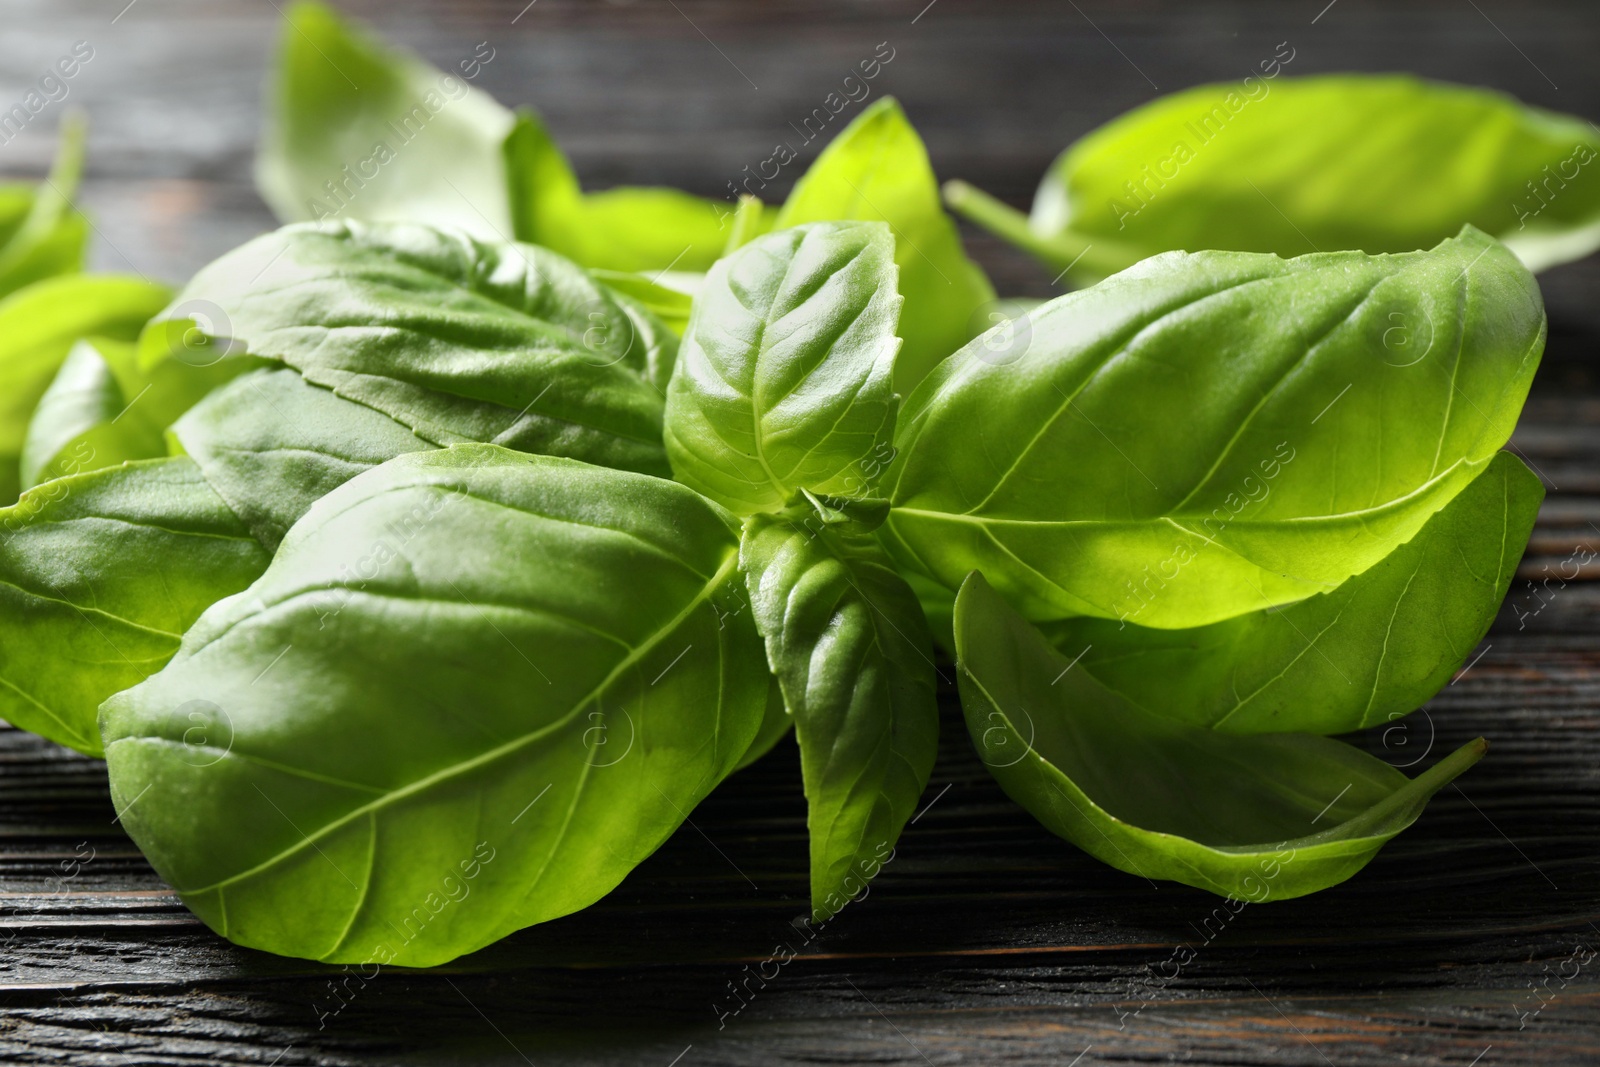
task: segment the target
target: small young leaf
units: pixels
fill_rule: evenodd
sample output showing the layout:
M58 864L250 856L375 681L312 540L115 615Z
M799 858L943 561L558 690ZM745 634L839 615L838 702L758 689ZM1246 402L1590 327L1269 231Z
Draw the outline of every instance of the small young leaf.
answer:
M187 458L172 458L63 477L32 489L0 516L0 719L91 755L102 753L96 717L101 700L159 670L177 648L181 635L207 606L246 587L265 569L270 557Z
M1232 733L1293 731L1326 734L1348 732L1395 720L1429 700L1470 655L1499 610L1536 519L1544 489L1539 480L1517 457L1503 451L1458 495L1428 520L1415 537L1378 563L1329 592L1274 610L1257 612L1196 629L1162 630L1083 617L1040 625L1053 644L1099 682L1150 713Z
M1484 741L1470 742L1413 780L1349 744L1308 734L1226 735L1151 714L1104 688L1052 648L975 573L960 589L955 614L960 689L969 731L985 762L1007 793L1051 830L1111 866L1142 877L1174 880L1241 901L1261 902L1305 895L1344 881L1361 869L1387 841L1413 823L1433 794L1483 756Z
M965 256L955 225L944 211L924 144L893 97L883 97L866 108L820 155L801 178L778 214L773 228L782 229L808 222L847 219L884 221L893 231L900 294L906 299L900 330L905 343L895 370L894 383L899 393L908 393L932 368L978 332L977 313L996 297L984 271Z
M262 196L282 222L335 218L424 223L458 227L484 240L508 240L512 233L502 148L513 124L512 114L452 72L443 72L408 54L393 50L344 21L332 8L320 3L298 2L288 7L271 107L257 159L256 182Z
M902 301L895 291L894 244L883 223L833 222L811 224L763 236L716 264L696 300L666 402L666 448L677 478L740 514L780 510L799 489L857 497L872 487L861 463L889 444L897 403L890 384L899 341L894 332Z
M150 318L160 311L171 295L167 288L139 279L113 275L65 275L40 281L0 300L0 503L14 502L21 487L20 459L33 412L71 350L80 337L99 337L132 342Z
M168 453L166 431L182 414L211 391L263 362L249 357L224 356L215 362L190 363L173 352L163 352L151 361L151 337L145 333L138 344L98 338L78 341L39 403L31 419L21 461L22 484L25 489L69 473L81 473L139 459L161 458Z
M794 721L809 811L812 907L816 919L829 918L854 897L887 859L926 785L937 750L938 723L931 644L918 602L874 538L831 527L813 527L765 516L747 519L740 552L757 628L765 638L768 659Z
M515 238L547 247L585 266L631 272L704 271L725 251L735 213L728 205L664 187L621 187L587 195L582 192L575 172L536 112L522 107L504 147ZM773 212L758 215L757 233L771 227Z
M1479 473L1510 435L1542 350L1546 324L1536 282L1506 248L1471 229L1431 251L1372 257L1355 251L1288 259L1252 253L1169 253L1037 309L999 353L982 336L939 368L908 400L897 430L897 455L884 483L893 503L884 538L905 568L922 570L953 589L975 568L1032 620L1088 615L1165 629L1197 627L1326 592L1390 554Z
M107 702L102 717L113 798L129 831L157 870L208 925L239 944L329 962L432 966L595 902L660 845L751 747L771 686L749 615L725 610L740 593L736 524L727 513L675 482L487 446L459 446L400 458L355 479L319 502L289 534L268 571L248 592L216 606L186 635L179 655L158 675Z
M614 292L634 301L662 322L681 340L685 332L692 305L693 294L665 284L658 275L655 280L641 273L590 268L589 273L594 279Z
M1533 271L1585 256L1600 246L1600 135L1585 121L1527 106L1499 93L1394 75L1336 75L1204 85L1168 96L1129 112L1076 142L1055 161L1039 187L1030 219L966 186L950 189L952 207L1044 259L1053 272L1072 266L1079 281L1094 281L1161 251L1214 249L1275 252L1285 256L1340 249L1395 253L1431 247L1468 223L1507 243Z

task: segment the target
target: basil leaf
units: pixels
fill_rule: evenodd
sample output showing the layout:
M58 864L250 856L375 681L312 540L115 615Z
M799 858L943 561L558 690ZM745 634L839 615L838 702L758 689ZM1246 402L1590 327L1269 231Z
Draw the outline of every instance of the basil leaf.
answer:
M291 526L319 499L358 474L402 454L429 450L434 446L388 416L310 384L291 370L252 373L217 393L179 420L172 432L185 453L197 463L214 490L225 499L254 537L269 549L276 549Z
M561 449L667 470L661 444L607 434L607 428L658 434L661 400L651 379L669 374L676 342L652 316L549 252L518 246L487 246L419 227L347 226L291 228L248 245L202 271L177 302L146 330L133 369L112 367L121 382L149 375L155 383L128 411L156 415L172 397L186 399L207 375L226 376L261 365L245 349L271 353L276 371L245 375L206 396L171 427L171 436L231 524L269 554L314 501L357 474L398 455L480 435L523 448ZM155 621L136 598L118 608L127 623L182 633L209 603L237 590L234 573L176 555L156 566L188 566L192 590L175 625ZM121 672L82 667L75 702L53 705L53 715L75 724L72 731L47 734L71 742L91 733L99 702L130 683ZM135 583L153 562L86 538L73 542L61 565L98 575L100 581ZM147 480L123 484L150 524L182 530L191 504ZM0 644L30 626L27 616L0 611ZM74 445L63 469L80 472L99 463ZM126 654L155 671L166 658L135 649ZM98 640L91 616L81 616L79 642ZM26 527L34 516L25 510L12 515L12 526ZM564 420L575 413L587 426Z
M19 503L0 511L0 718L93 756L102 752L95 714L101 700L159 670L177 648L183 631L213 602L247 587L266 567L269 556L206 482L193 462L178 457L60 478L29 491Z
M677 483L489 446L462 446L399 458L329 494L290 533L266 574L246 593L214 607L185 637L181 652L162 673L106 702L103 720L112 793L124 824L158 871L209 926L239 944L325 961L430 966L593 903L661 844L748 750L762 717L770 685L749 617L720 610L739 590L736 526L726 513Z
M891 380L898 341L894 333L902 299L895 292L894 244L883 223L813 223L761 237L715 265L695 303L666 404L665 446L677 478L740 514L780 510L799 488L850 497L870 487L860 462L887 447L897 407Z
M965 186L950 189L952 207L1061 270L1077 259L1076 278L1092 281L1164 250L1228 249L1296 255L1318 250L1359 249L1372 253L1427 249L1468 223L1507 243L1533 271L1585 256L1600 246L1600 136L1587 121L1526 106L1500 93L1401 76L1338 75L1206 85L1152 101L1089 134L1061 154L1042 180L1029 219Z
M550 248L585 266L631 272L672 270L705 271L722 254L729 237L729 223L735 212L725 204L664 187L623 187L584 195L574 171L535 111L522 107L505 147L515 237Z
M996 353L980 338L939 368L907 401L885 487L894 503L884 534L898 560L954 588L975 568L1028 617L1038 620L1087 615L1161 628L1197 627L1330 591L1407 541L1484 467L1510 435L1542 349L1546 327L1537 284L1506 248L1470 228L1429 252L1372 257L1352 251L1282 260L1270 255L1222 252L1164 255L1034 311L1012 348Z
M21 487L25 489L78 470L92 470L134 459L160 457L166 448L158 433L153 443L134 426L117 427L127 402L102 351L116 344L131 350L132 343L81 340L72 348L32 414L20 459Z
M794 721L809 812L812 909L819 921L836 913L865 886L891 852L928 781L937 751L938 722L930 638L916 599L874 538L831 527L811 527L763 515L746 521L740 553L757 628L765 639L768 659Z
M370 221L419 221L460 228L482 239L509 239L512 231L502 149L513 123L511 113L452 73L443 72L356 29L325 4L300 2L288 9L271 105L256 164L256 187L279 219L286 222L344 217Z
M279 360L316 384L390 416L437 446L475 440L664 475L669 471L661 443L662 397L676 352L676 338L643 309L599 284L566 260L535 246L473 240L462 234L419 226L340 223L289 226L244 245L203 269L191 280L166 318L206 311L213 320L201 328L210 336L244 344L252 354Z
M0 186L0 297L45 278L78 272L82 267L89 226L87 219L71 206L82 176L87 132L86 122L77 113L68 113L62 120L59 146L47 180L39 186L17 185Z
M1349 744L1307 734L1226 735L1151 714L1104 688L1058 653L976 573L962 587L954 610L960 687L968 728L985 762L1007 793L1051 830L1111 866L1139 876L1177 881L1242 901L1282 900L1314 892L1346 880L1363 867L1387 841L1413 823L1433 794L1483 756L1485 741L1472 741L1413 780Z
M757 196L740 193L723 252L724 256L730 254L769 230L777 212L765 206Z
M96 338L77 342L41 400L31 419L21 461L22 483L25 489L60 476L113 466L130 460L158 458L167 454L166 429L198 400L242 372L259 367L261 361L243 357L191 364L177 352L156 349L152 360L152 333L158 340L162 330L143 335L138 344Z
M1544 490L1538 478L1510 453L1501 452L1462 492L1432 516L1411 541L1331 592L1274 610L1257 612L1196 629L1158 630L1085 617L1040 626L1055 646L1101 684L1150 713L1233 733L1293 731L1327 734L1352 731L1391 721L1422 705L1443 686L1481 640L1499 610L1536 518Z
M616 271L592 268L589 272L593 278L614 292L634 301L659 320L681 339L685 332L692 305L692 294L662 283L659 277L654 280L636 272Z
M755 738L735 769L742 769L754 763L773 749L792 728L792 719L784 704L782 693L776 678L771 677L768 698L764 714Z
M20 459L33 412L78 338L93 336L125 341L135 340L146 321L162 309L171 294L164 287L139 279L113 275L65 275L40 281L0 300L0 502L14 501L21 487Z
M846 219L886 221L894 233L899 290L906 300L900 328L905 343L895 370L895 387L908 393L935 365L967 341L977 330L973 319L996 295L983 271L965 256L955 226L940 204L937 183L923 143L893 97L883 97L869 106L823 150L798 182L778 214L773 228L783 229L807 222Z

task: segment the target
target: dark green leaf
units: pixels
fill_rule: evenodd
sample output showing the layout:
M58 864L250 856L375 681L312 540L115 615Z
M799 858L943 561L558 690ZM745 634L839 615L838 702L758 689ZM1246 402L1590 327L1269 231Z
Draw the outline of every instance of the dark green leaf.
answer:
M1360 870L1387 841L1414 822L1432 795L1481 757L1486 747L1482 739L1467 744L1413 780L1349 744L1308 734L1231 736L1151 714L1104 688L1052 648L975 573L958 595L955 617L960 689L968 727L983 759L1007 793L1057 834L1117 869L1148 878L1170 879L1242 901L1280 900L1308 894L1341 882Z
M1470 229L1429 252L1373 257L1354 252L1281 259L1250 253L1169 254L1039 308L998 352L982 336L937 370L906 403L885 488L894 501L885 537L901 563L955 587L976 568L1030 619L1086 615L1166 629L1202 626L1332 590L1402 544L1482 470L1510 434L1542 350L1545 326L1537 284L1505 247Z
M677 478L741 514L780 510L800 488L846 496L863 495L875 480L864 473L862 463L887 450L897 403L890 383L899 341L894 332L902 298L896 294L892 238L882 223L815 223L763 236L716 264L696 301L667 400L665 444Z
M916 599L874 538L826 526L809 526L763 516L747 519L740 553L756 624L766 641L767 656L794 721L809 811L812 907L816 919L829 918L861 890L888 857L926 785L937 751L938 721L930 638Z
M240 944L331 962L432 965L469 952L523 927L591 905L660 844L746 753L762 719L770 684L748 615L723 610L740 594L736 532L732 518L685 487L662 480L486 446L460 446L399 458L329 494L290 533L266 574L246 594L215 606L185 637L182 651L162 673L106 702L103 719L113 796L124 824L158 871L208 925Z

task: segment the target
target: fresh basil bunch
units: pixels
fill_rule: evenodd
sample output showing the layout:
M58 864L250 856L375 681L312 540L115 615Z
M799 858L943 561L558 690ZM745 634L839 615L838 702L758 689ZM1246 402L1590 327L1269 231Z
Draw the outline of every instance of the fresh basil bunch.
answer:
M1294 897L1348 878L1484 749L1476 741L1413 781L1328 734L1388 721L1430 696L1484 633L1530 529L1542 490L1503 444L1543 344L1544 318L1532 278L1511 253L1473 230L1428 252L1388 255L1171 254L1031 313L1026 346L997 350L998 328L951 357L901 406L892 386L900 310L892 232L883 222L812 223L760 236L710 269L678 347L665 330L597 362L572 337L589 320L563 303L628 305L550 253L413 227L291 226L204 270L186 292L211 294L234 327L212 343L284 365L239 376L177 422L190 456L100 473L188 476L233 514L249 556L210 565L249 588L215 586L169 665L106 701L100 718L115 797L131 834L206 922L241 943L325 960L433 964L594 901L664 839L711 788L795 727L809 809L813 912L831 916L882 866L926 785L936 749L935 658L917 588L960 588L951 622L963 704L977 749L1009 793L1059 834L1122 869L1251 899ZM595 429L623 425L645 394L656 396L661 458L619 449ZM1427 319L1431 342L1397 357L1376 332L1396 306ZM570 376L587 408L534 406ZM557 409L576 421L570 433L547 432ZM248 281L270 259L286 276Z
M929 781L938 739L935 638L956 657L956 682L973 744L1004 790L1059 835L1119 869L1257 902L1311 893L1352 876L1486 747L1476 740L1412 779L1332 735L1394 721L1436 693L1488 629L1531 530L1543 488L1505 444L1542 353L1546 326L1538 287L1517 255L1581 245L1582 197L1547 218L1551 240L1504 244L1461 222L1480 192L1355 225L1334 209L1315 232L1346 250L1279 259L1280 246L1171 193L1138 233L1090 258L1088 230L1025 237L1047 256L1077 251L1101 284L1010 316L970 341L972 313L994 297L939 205L927 152L893 100L877 101L824 150L780 209L744 197L734 211L664 188L586 193L534 114L508 112L466 86L483 54L448 75L363 37L320 5L293 8L275 112L259 164L263 194L292 223L220 258L177 293L107 277L45 280L0 301L0 373L14 383L0 418L0 456L27 491L0 516L0 715L106 761L121 822L199 917L237 943L330 962L434 965L598 900L667 838L714 787L795 730L808 809L813 915L833 916L882 868ZM1058 169L1071 196L1118 167L1075 148ZM1379 80L1355 80L1335 131L1383 109ZM1314 90L1308 79L1251 102L1263 123ZM1220 146L1192 184L1231 173ZM1484 104L1470 94L1444 102L1453 122ZM1527 153L1514 108L1505 154ZM1241 251L1153 252L1200 242Z

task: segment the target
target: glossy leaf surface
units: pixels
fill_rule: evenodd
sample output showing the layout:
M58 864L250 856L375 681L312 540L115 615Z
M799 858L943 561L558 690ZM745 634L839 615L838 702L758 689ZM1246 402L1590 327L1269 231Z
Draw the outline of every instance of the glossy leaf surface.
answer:
M1502 452L1456 497L1430 518L1413 539L1331 592L1273 610L1256 612L1193 630L1160 630L1083 617L1041 625L1053 645L1099 682L1149 713L1233 733L1296 731L1324 734L1349 732L1393 721L1428 701L1466 661L1493 621L1528 541L1544 491L1538 479L1516 456Z
M894 502L886 538L900 561L954 588L975 568L1031 619L1086 615L1166 629L1202 626L1329 591L1383 559L1478 474L1510 435L1542 350L1546 326L1537 285L1513 255L1480 233L1469 230L1431 251L1390 256L1338 253L1287 260L1251 253L1167 254L1037 309L1013 345L995 353L981 337L940 368L906 403L897 432L898 455L884 482Z
M927 783L937 750L938 724L931 641L916 598L871 535L757 515L746 522L740 553L756 625L765 639L768 659L795 724L809 813L812 910L817 919L829 918L861 890L890 854Z
M904 345L895 370L895 388L906 394L939 362L965 343L983 325L981 312L996 296L984 272L965 255L953 221L945 214L926 149L895 99L886 96L871 104L824 149L796 185L777 216L774 227L782 230L802 223L829 220L869 220L887 222L894 236L899 290L906 300L900 327Z
M123 821L153 864L207 924L240 944L331 962L438 964L519 929L588 906L659 845L748 750L766 707L769 681L749 614L728 616L722 599L740 595L736 529L728 514L676 483L488 446L464 446L399 458L324 497L291 532L266 574L248 592L214 607L187 635L181 652L161 674L107 702L103 717L113 794Z
M677 478L741 514L780 510L800 488L846 496L863 495L869 486L860 462L889 445L897 406L891 381L899 341L894 333L902 299L895 291L894 244L883 223L813 223L763 236L718 263L709 274L694 307L666 404L666 447Z
M1104 688L1060 654L976 574L961 587L955 618L960 688L968 727L983 759L1007 793L1054 832L1115 868L1147 878L1177 881L1238 900L1258 902L1303 896L1343 881L1359 871L1387 841L1414 822L1431 796L1483 755L1485 742L1472 741L1413 779L1346 743L1307 734L1231 736L1150 714Z
M208 605L249 585L264 570L270 557L188 459L154 460L60 478L28 491L19 503L0 511L0 719L95 756L102 751L95 716L101 700L159 670L176 650L182 634Z

